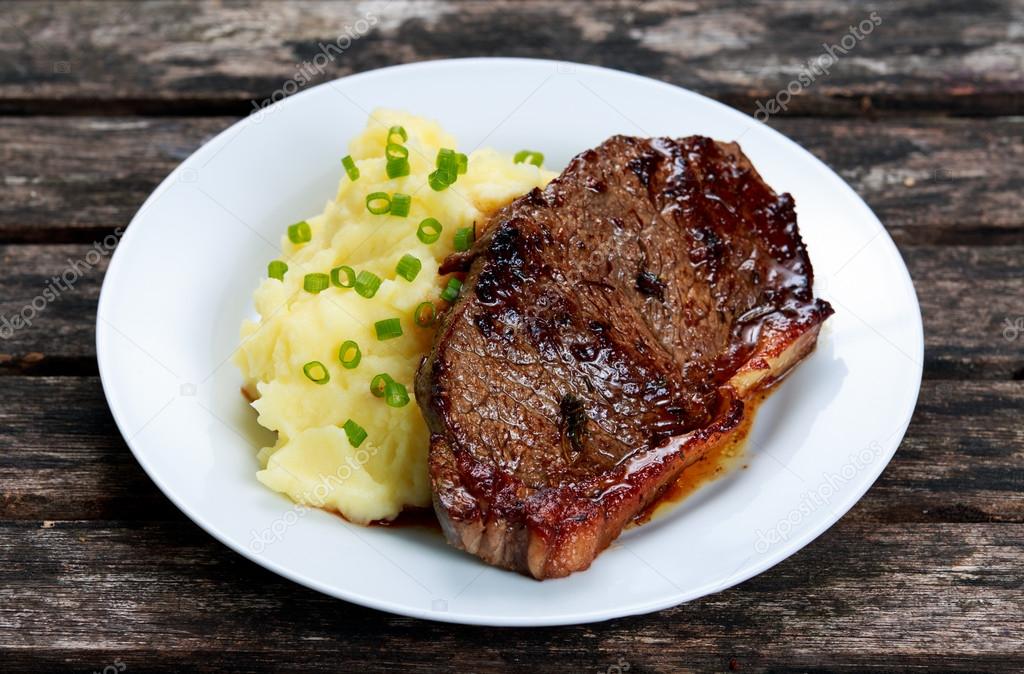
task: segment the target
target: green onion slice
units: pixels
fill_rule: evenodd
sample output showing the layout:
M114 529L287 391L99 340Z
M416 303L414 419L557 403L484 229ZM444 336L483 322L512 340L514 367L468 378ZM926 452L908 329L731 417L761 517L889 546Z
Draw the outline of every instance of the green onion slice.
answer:
M391 207L390 211L392 215L400 217L406 217L409 213L411 202L411 196L403 193L394 193L391 198Z
M403 332L399 318L383 319L375 323L376 336L379 341L383 341L401 336Z
M443 148L439 150L436 161L436 166L437 170L440 174L440 178L444 180L449 185L455 182L459 173L458 168L459 164L458 153L451 149Z
M544 156L542 153L531 150L520 150L511 160L517 164L532 164L535 166L539 166L544 163Z
M370 383L370 391L373 396L379 398L385 395L388 385L393 381L389 374L381 373L373 377Z
M386 163L386 174L389 179L393 179L410 175L411 170L409 160L404 158L397 159L389 159ZM392 211L394 207L392 203Z
M446 172L441 169L435 171L430 173L428 177L428 182L431 188L435 191L442 191L451 185L451 181L448 180Z
M446 148L440 148L436 158L436 168L444 168L449 165L457 166L457 154L454 150Z
M304 275L303 288L308 292L316 294L326 289L330 286L330 278L327 274L321 273L313 273Z
M466 173L468 169L468 158L466 154L462 153L456 153L457 165L457 174L461 175Z
M288 271L288 266L285 262L278 260L273 260L268 265L268 277L283 281L285 273Z
M382 281L379 277L371 272L363 270L358 273L353 286L356 293L363 297L368 299L373 297L376 293L381 285Z
M454 238L454 247L456 251L467 251L472 245L475 237L473 228L459 228L456 232Z
M341 344L338 354L340 363L346 369L353 369L357 367L361 359L361 352L360 348L356 342L352 340L347 340Z
M291 242L295 244L304 243L311 240L311 229L309 225L306 221L301 221L289 226L288 231L288 237Z
M367 433L363 427L351 419L347 419L343 425L343 429L351 446L357 449L367 437Z
M417 258L409 254L405 254L398 262L396 268L396 274L410 282L414 281L418 274L422 268L422 262Z
M385 400L388 406L397 408L404 406L409 403L410 399L406 387L402 384L392 380L387 383L385 393Z
M436 309L432 302L426 301L419 304L414 311L414 321L417 326L425 328L433 325L436 317Z
M450 278L445 288L441 294L441 299L450 303L454 302L457 298L461 290L462 282L455 278Z
M330 279L333 286L344 288L350 288L354 286L356 277L354 269L350 266L342 265L331 270L330 275Z
M408 141L408 135L404 127L397 125L389 128L386 141L387 145L393 143L392 138L394 135L398 135L401 139L401 143Z
M330 381L330 374L324 364L319 361L314 360L306 363L303 367L303 372L308 379L319 385L323 385Z
M385 157L388 159L407 159L409 155L408 149L403 145L395 143L387 143L385 150Z
M372 214L379 215L388 213L391 209L391 198L387 193L381 192L374 192L366 196L366 202L367 210Z
M437 241L440 237L442 230L442 225L436 218L425 218L419 225L417 231L417 237L423 244L431 244Z
M360 173L351 155L346 155L341 161L346 173L352 182L356 180L360 177Z

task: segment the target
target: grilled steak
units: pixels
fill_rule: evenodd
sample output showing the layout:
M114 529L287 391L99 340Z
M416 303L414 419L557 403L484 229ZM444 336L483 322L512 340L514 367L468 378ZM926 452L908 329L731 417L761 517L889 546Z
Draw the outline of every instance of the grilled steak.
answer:
M737 146L701 137L644 139L618 136L577 156L545 190L534 190L498 212L470 251L453 255L442 266L443 273L468 271L461 296L444 316L431 351L417 376L417 398L432 433L429 462L435 508L449 542L493 564L545 579L587 568L595 557L691 463L728 438L744 418L750 393L775 381L813 349L821 323L833 312L827 303L812 296L812 268L798 231L792 198L769 189Z

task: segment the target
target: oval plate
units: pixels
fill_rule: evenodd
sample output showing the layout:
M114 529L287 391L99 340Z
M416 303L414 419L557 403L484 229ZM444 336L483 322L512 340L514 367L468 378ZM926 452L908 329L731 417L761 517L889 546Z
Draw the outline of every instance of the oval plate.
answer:
M847 184L801 147L752 118L695 93L631 74L571 63L516 59L469 59L412 64L368 72L317 86L240 121L200 148L162 183L137 213L111 261L102 289L97 318L97 355L105 393L116 422L141 465L165 494L196 523L237 552L298 583L355 603L419 618L488 625L551 625L595 621L662 609L730 587L769 568L811 542L854 505L879 475L899 445L914 409L921 378L923 341L919 308L907 270L881 223ZM417 528L361 528L324 512L298 507L256 482L256 450L272 441L239 393L240 377L230 359L237 346L240 321L253 313L250 297L287 224L319 212L343 173L339 158L377 106L400 108L437 120L467 148L488 145L509 153L528 146L545 152L549 168L562 168L573 155L617 133L645 136L702 134L723 140L738 140L768 184L795 197L800 227L816 271L817 293L832 302L837 312L827 323L817 349L762 406L747 443L747 467L714 481L650 524L629 530L587 570L565 579L540 582L491 567L449 547L436 532Z

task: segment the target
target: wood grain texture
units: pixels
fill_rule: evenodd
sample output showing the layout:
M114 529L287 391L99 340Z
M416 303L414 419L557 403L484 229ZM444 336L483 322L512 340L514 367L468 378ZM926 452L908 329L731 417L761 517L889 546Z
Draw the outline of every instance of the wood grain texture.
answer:
M781 118L770 120L773 126L800 143L838 172L872 207L898 243L1024 243L1024 211L1020 206L1020 195L1024 190L1024 118L846 121L842 123L813 118ZM0 186L0 241L37 242L89 242L128 222L158 183L205 141L234 122L235 118L0 118L0 165L4 165L4 179Z
M1007 331L1007 325L1015 326L1024 312L1024 245L988 246L903 245L901 249L915 283L925 325L925 377L934 378L1009 379L1024 377L1024 331ZM0 262L5 268L4 294L0 298L0 374L95 374L94 326L96 318L96 304L108 257L89 252L104 248L102 236L94 244L28 245L0 245ZM79 268L83 271L70 290L62 293L36 313L30 307L52 283L52 279ZM5 340L5 327L17 314L32 317L33 325L15 331ZM87 269L81 264L97 257L97 265ZM253 269L253 284L262 270Z
M559 0L316 2L266 2L237 3L158 2L4 3L0 25L0 112L33 113L201 112L244 114L291 79L328 44L344 36L346 49L329 62L324 57L313 83L391 64L448 57L495 55L559 58L636 71L693 89L751 112L798 77L805 63L826 53L824 45L836 45L865 19L872 28L825 72L821 72L790 106L790 113L839 115L915 111L979 114L1018 114L1022 108L1024 84L1024 8L1011 0L933 3L925 0L903 0L883 5L826 0L777 3L699 0L564 2Z
M43 374L56 371L71 374L95 374L95 332L96 310L101 284L109 259L108 255L99 255L93 245L79 244L59 245L24 245L0 246L0 265L4 267L3 293L0 297L0 372L32 371ZM54 299L50 301L46 290L51 290Z
M859 505L823 536L789 560L734 589L649 617L626 618L596 625L546 629L542 640L532 630L459 627L409 620L342 603L289 583L226 549L189 522L148 481L113 430L95 378L30 378L5 379L13 404L0 409L0 603L0 649L9 668L42 671L54 666L97 669L116 659L139 671L172 671L176 668L262 670L270 661L313 671L331 671L357 661L360 671L392 671L404 662L415 671L486 671L499 667L533 672L541 659L550 670L603 671L622 660L634 671L723 670L733 658L748 671L807 671L826 661L830 672L874 668L889 670L896 660L911 669L1012 671L1024 653L1024 570L1018 560L1024 541L1024 471L1005 470L1024 450L1018 411L1024 403L1023 382L926 382L907 440L876 485Z
M1019 0L899 0L895 2L692 0L441 0L153 2L36 2L0 0L0 375L0 661L10 671L142 671L591 672L1020 672L1024 654L1024 330L1024 227L1024 4ZM752 114L874 10L881 22L768 122L833 167L873 208L901 249L915 283L925 322L925 377L917 409L901 449L866 496L830 530L791 558L739 587L663 612L591 625L534 630L463 627L405 619L334 600L286 581L232 552L196 527L161 494L132 457L111 418L96 373L93 327L99 290L108 260L104 238L125 225L157 184L195 149L309 68L324 45L372 20L368 30L297 89L380 66L438 58L497 55L566 59L623 69L688 87ZM6 332L4 321L42 302L30 326Z
M217 670L406 671L599 671L624 661L635 672L726 671L732 659L746 671L850 671L861 668L942 671L1014 671L1021 654L1022 604L1017 550L1024 544L1024 526L1017 524L917 525L912 532L898 526L841 522L814 543L770 571L728 591L648 617L625 618L594 625L533 630L455 626L406 619L348 605L289 583L231 552L189 523L60 522L43 524L25 522L0 525L0 630L6 667L49 672L48 667L94 670L117 659L133 671Z
M135 462L112 422L97 377L7 377L3 381L9 402L0 409L0 521L27 520L180 520L178 512L166 502ZM861 523L897 524L902 522L947 523L1001 522L1024 524L1024 468L1006 469L1024 458L1024 427L1020 425L1019 410L1024 408L1024 382L966 382L945 380L924 382L915 416L901 449L867 497L847 517ZM757 460L756 449L749 449L752 460ZM237 427L238 434L246 435L245 428Z

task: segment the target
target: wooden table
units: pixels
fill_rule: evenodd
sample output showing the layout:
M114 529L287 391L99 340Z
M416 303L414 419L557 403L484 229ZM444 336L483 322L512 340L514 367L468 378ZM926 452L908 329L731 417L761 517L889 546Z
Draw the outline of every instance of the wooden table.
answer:
M561 58L624 69L682 85L751 113L787 86L805 64L875 11L882 22L769 121L837 170L872 206L896 241L913 275L924 315L926 347L921 400L903 445L876 485L855 508L818 540L777 567L731 590L663 612L591 625L538 630L462 627L402 618L346 604L286 581L235 554L187 520L142 473L110 418L97 375L93 327L105 256L41 311L32 325L0 341L0 666L13 671L190 671L237 670L374 671L490 670L537 671L817 670L1022 671L1024 655L1024 316L1024 3L993 0L956 3L906 0L884 7L827 0L781 3L687 1L632 2L398 2L148 4L3 2L0 6L0 249L3 270L0 317L11 317L43 291L47 281L131 218L145 197L178 162L293 77L298 65L361 19L374 21L315 81L401 62L473 55L511 55Z

